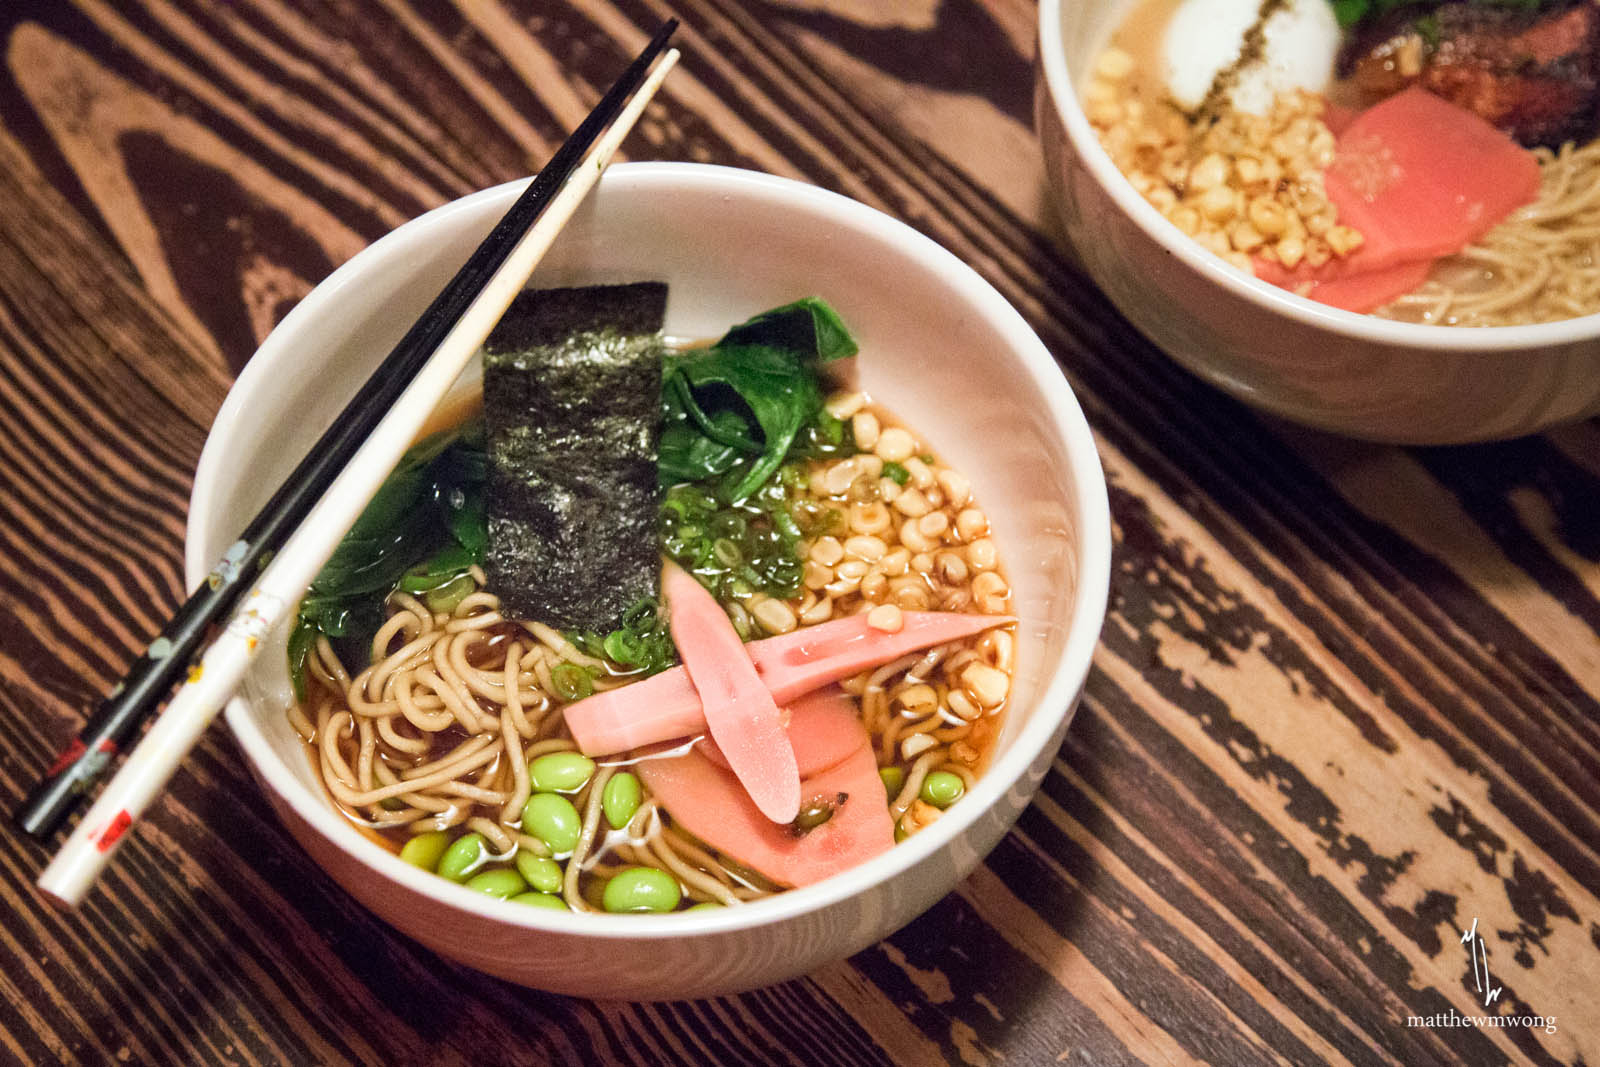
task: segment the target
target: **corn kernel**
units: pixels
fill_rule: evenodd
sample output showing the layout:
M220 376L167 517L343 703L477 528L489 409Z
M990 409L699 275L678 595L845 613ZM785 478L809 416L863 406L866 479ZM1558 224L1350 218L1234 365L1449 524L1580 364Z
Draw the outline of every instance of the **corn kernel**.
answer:
M1219 153L1210 153L1201 159L1189 172L1186 185L1190 191L1200 192L1223 185L1227 181L1229 166L1227 162Z
M872 412L862 411L853 415L851 421L852 432L856 445L863 450L871 450L876 443L880 432L879 420Z
M1280 239L1275 247L1278 258L1285 267L1292 270L1303 260L1305 251L1304 242L1300 237L1291 234Z
M903 463L913 455L916 449L916 441L910 432L900 427L891 427L882 430L875 444L873 451L886 462L896 462Z
M1214 223L1224 223L1233 218L1237 211L1234 191L1225 186L1215 186L1205 191L1199 199L1198 208L1203 217Z
M1347 226L1335 225L1327 233L1324 238L1335 255L1342 256L1348 255L1364 243L1364 236L1357 231Z
M867 615L868 625L874 629L888 633L895 633L900 631L903 625L903 614L901 608L894 604L881 604L871 609Z
M1247 254L1256 250L1264 241L1262 234L1252 225L1248 221L1240 220L1229 231L1230 243L1235 251Z
M1272 238L1284 233L1287 225L1286 213L1282 206L1269 199L1262 198L1252 201L1248 208L1247 213L1251 225L1265 238Z
M1096 60L1094 71L1100 77L1112 82L1124 80L1134 71L1134 59L1129 53L1117 48L1107 48Z

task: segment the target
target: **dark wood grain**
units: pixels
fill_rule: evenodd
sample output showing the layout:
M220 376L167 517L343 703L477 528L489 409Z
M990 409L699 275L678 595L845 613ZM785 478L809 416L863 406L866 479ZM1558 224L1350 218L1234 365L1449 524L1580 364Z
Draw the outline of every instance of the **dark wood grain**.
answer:
M414 0L21 0L0 13L0 661L0 804L11 807L180 597L183 520L191 472L225 388L275 322L333 268L397 223L464 193L538 167L661 17L679 15L684 62L624 149L632 157L713 161L807 179L899 216L969 261L1024 313L1052 350L1095 425L1110 484L1117 547L1110 613L1083 707L1035 804L968 883L888 941L804 979L734 998L652 1005L578 1001L519 989L449 964L377 923L314 869L272 819L224 732L209 735L82 912L54 913L30 889L43 853L14 834L0 835L0 1059L24 1063L1392 1063L1596 1063L1600 1045L1600 426L1592 421L1512 443L1406 450L1340 441L1265 419L1185 375L1114 314L1054 240L1030 118L1034 7L1020 0L686 0ZM1508 1011L1555 1016L1557 1031L1407 1025L1407 1016L1482 1015L1460 931L1477 919Z

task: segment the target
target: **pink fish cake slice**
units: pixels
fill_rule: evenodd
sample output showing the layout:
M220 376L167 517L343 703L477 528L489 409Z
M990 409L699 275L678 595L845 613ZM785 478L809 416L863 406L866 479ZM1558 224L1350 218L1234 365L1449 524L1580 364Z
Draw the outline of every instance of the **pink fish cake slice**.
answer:
M783 707L787 717L787 733L793 748L799 775L804 780L838 765L851 755L867 738L855 700L835 685L803 695ZM698 747L710 761L725 769L732 770L726 758L714 741L708 739Z
M664 570L662 587L667 606L670 632L699 698L707 727L733 772L761 813L773 823L792 823L801 803L799 771L781 710L759 675L734 627L717 601L692 575L670 562Z
M762 681L780 707L802 695L915 651L965 637L1015 621L1008 617L942 612L906 612L901 630L892 634L872 627L864 615L849 616L744 645ZM676 667L633 683L589 697L564 708L565 721L581 751L592 756L613 754L706 731L706 723L699 697L683 667Z
M756 808L735 775L694 750L682 756L642 760L636 768L643 782L675 822L719 852L755 870L776 884L792 887L813 884L888 851L894 844L893 822L888 811L886 793L864 731L862 741L845 760L805 781L801 791L806 801L821 800L838 805L828 821L802 835L769 820Z

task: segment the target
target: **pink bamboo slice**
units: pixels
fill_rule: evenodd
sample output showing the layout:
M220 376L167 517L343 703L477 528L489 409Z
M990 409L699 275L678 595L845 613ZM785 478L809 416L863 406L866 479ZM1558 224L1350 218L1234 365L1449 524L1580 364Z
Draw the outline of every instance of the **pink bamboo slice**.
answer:
M818 800L838 805L828 821L798 837L790 828L764 819L733 775L696 750L676 757L642 760L636 769L646 787L679 824L716 850L752 868L780 886L807 886L860 864L894 847L894 824L888 810L886 793L866 731L856 722L857 742L843 760L805 780L801 788L806 801Z
M707 728L738 780L761 813L773 823L791 823L799 813L801 780L782 712L746 654L742 641L717 599L681 567L669 562L664 569L662 591L667 604L669 627L687 673L701 703Z
M861 719L855 699L836 686L829 686L796 698L783 706L787 735L793 748L797 768L802 781L832 768L848 757L860 743ZM725 769L732 769L715 741L708 738L696 745L707 759Z
M938 612L905 612L901 630L890 633L870 627L864 615L855 615L743 645L743 650L775 702L782 706L802 695L914 651L955 640L1015 621L1012 617ZM683 667L677 667L624 687L592 696L565 708L566 723L581 751L590 756L606 755L706 731L706 722L699 697Z

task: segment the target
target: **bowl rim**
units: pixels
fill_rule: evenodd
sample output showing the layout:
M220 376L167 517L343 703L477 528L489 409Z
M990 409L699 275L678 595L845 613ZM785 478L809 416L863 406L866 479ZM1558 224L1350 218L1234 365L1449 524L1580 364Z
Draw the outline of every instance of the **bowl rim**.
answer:
M962 260L907 224L845 196L796 180L710 164L666 162L615 163L601 178L602 188L620 196L688 192L711 197L757 197L780 207L902 246L908 255L929 263L1004 339L1044 400L1049 422L1065 450L1073 477L1072 515L1077 583L1060 660L1043 672L1034 715L976 783L970 795L977 803L958 805L936 823L882 855L821 882L733 908L654 915L584 915L580 925L544 909L512 907L418 869L366 837L321 796L304 787L275 755L244 695L231 699L224 716L259 780L318 835L378 876L475 918L550 934L624 940L647 940L738 931L793 919L824 909L893 879L959 839L1020 780L1069 716L1084 685L1106 611L1110 572L1111 540L1108 494L1094 439L1076 397L1042 341L1004 297ZM292 309L266 339L238 377L213 422L195 474L186 529L184 571L192 588L214 562L202 555L202 527L225 480L220 445L249 424L247 408L257 385L293 357L300 323L315 316L384 261L409 255L427 255L436 230L495 205L495 218L530 179L518 179L459 198L400 225L340 266Z
M1395 321L1325 305L1241 272L1209 253L1138 194L1096 138L1079 101L1061 33L1062 0L1039 0L1038 59L1050 102L1077 157L1114 202L1145 234L1192 269L1238 297L1299 323L1364 342L1419 349L1501 353L1557 346L1600 338L1600 312L1546 323L1502 326L1465 327Z

